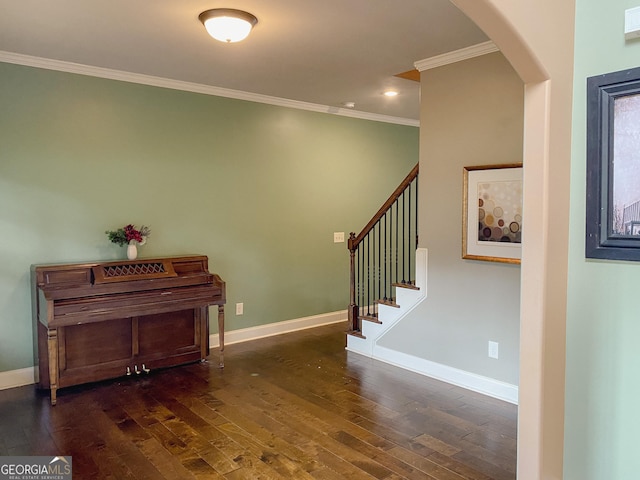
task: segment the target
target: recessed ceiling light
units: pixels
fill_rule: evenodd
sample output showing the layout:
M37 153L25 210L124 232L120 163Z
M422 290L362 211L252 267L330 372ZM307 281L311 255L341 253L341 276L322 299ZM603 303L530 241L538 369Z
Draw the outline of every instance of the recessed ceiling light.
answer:
M351 101L345 101L347 102L343 102L342 105L344 108L348 108L352 109L355 108L355 102Z
M384 95L388 97L394 97L398 95L398 92L393 90L388 90L384 92Z

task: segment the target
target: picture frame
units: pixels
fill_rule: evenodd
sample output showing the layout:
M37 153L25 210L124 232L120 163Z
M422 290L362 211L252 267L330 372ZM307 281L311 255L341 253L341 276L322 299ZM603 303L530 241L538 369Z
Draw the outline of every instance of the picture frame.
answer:
M587 78L586 211L585 258L631 261L640 261L640 67Z
M522 206L523 196L522 163L463 167L463 215L462 258L465 259L517 264L521 262Z

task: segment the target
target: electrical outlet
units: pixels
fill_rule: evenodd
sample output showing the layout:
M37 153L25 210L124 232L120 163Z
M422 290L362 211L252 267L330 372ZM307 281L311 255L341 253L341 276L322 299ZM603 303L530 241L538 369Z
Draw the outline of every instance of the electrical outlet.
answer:
M236 303L236 315L243 315L243 303Z
M334 243L344 243L345 239L344 234L344 232L334 232Z
M498 342L490 341L488 343L488 356L491 358L498 359L499 357L499 346Z

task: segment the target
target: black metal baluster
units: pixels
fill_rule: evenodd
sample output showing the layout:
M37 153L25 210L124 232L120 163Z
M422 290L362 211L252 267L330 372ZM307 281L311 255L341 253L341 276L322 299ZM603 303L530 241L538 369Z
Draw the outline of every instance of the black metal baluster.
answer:
M374 314L377 318L378 314L378 306L377 301L379 298L379 292L376 287L379 287L378 278L378 247L376 235L376 229L378 225L376 224L373 228L372 232L373 240L373 263L374 263L372 283L372 299Z
M369 316L371 315L370 306L370 280L371 276L370 253L370 236L371 235L367 234L367 288L366 286L367 292L367 311Z
M387 211L384 216L385 228L385 289L388 288L389 294L390 299L393 295L394 291L392 286L391 277L390 267L391 255L391 240L390 235L389 216Z
M407 283L406 279L407 279L406 273L404 268L405 266L404 258L405 254L404 249L404 237L406 233L405 230L407 222L407 208L405 200L405 195L402 191L402 251L402 283Z
M364 310L364 250L364 246L361 242L358 246L358 252L360 256L360 290L359 294L360 296L358 306L358 318ZM362 322L360 325L360 329L362 329Z
M389 283L393 286L393 204L389 209Z
M382 298L382 294L381 283L382 278L381 271L381 225L379 221L377 225L378 239L377 247L378 259L378 267L376 271L378 279L378 295L375 300Z
M407 280L409 284L412 282L411 261L412 256L411 247L412 242L411 235L411 211L412 197L411 182L408 186L408 198L409 196L408 205L408 211L407 222L408 226L407 229L408 233L407 238L407 256L408 274L408 278Z
M398 242L399 216L398 208L399 210L399 201L397 200L395 201L396 211L396 225L395 234L396 238L395 245L395 278L397 283L399 279L399 275L398 256L399 254L398 250L399 246Z
M387 300L387 269L387 256L386 252L387 246L387 241L386 237L387 233L386 222L386 211L381 220L383 229L383 249L382 247L383 253L383 270L384 284L383 282L384 290L384 297L383 295L384 300Z
M415 249L417 252L417 247L419 238L418 227L418 220L419 198L419 184L416 176L415 184L416 196L416 201L415 218L414 216L415 224Z
M360 247L358 244L357 250L355 256L355 267L354 265L355 271L355 294L356 302L355 302L358 307L358 314L355 316L358 320L359 329L361 330L359 319L360 315L359 314L359 306L361 305L360 300L360 264L359 257L360 251Z

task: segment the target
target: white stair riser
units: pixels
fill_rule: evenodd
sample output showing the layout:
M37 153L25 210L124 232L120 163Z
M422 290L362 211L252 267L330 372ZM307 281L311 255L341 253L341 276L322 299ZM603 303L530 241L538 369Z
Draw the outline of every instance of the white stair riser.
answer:
M373 343L366 339L365 339L351 335L347 335L347 350L355 352L368 357L372 357L373 353Z
M396 299L395 301L401 308L406 305L415 303L422 296L421 291L417 290L410 289L398 287L396 289Z

